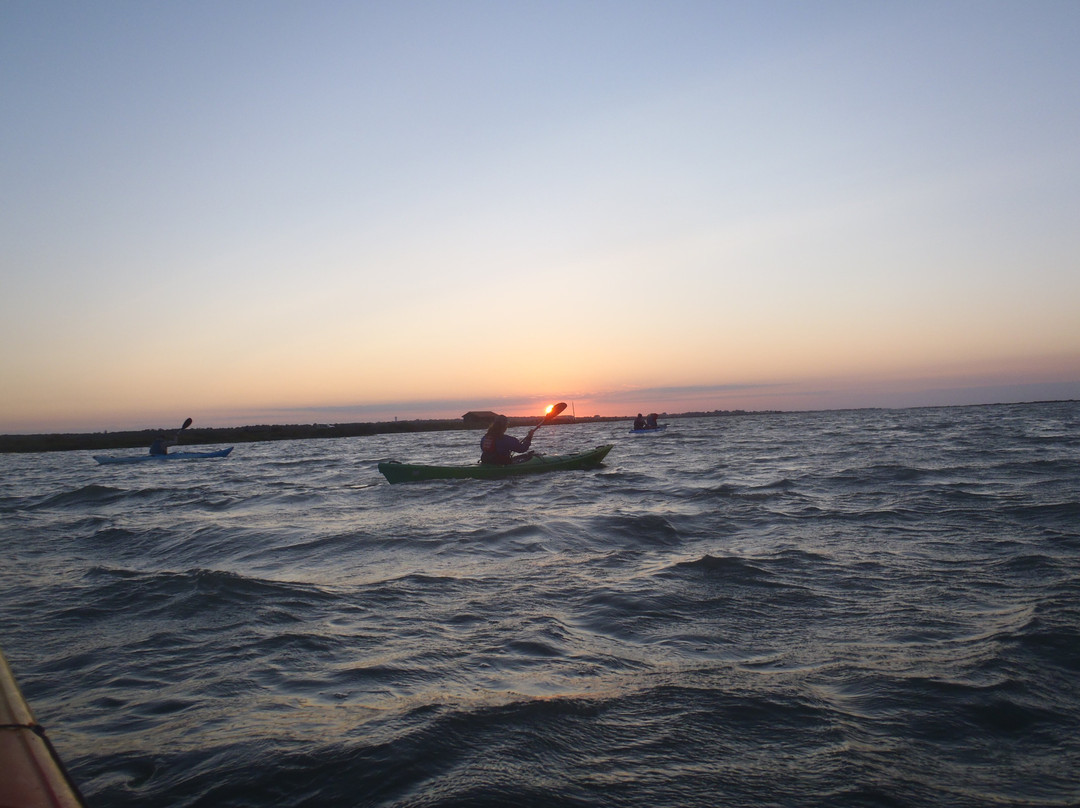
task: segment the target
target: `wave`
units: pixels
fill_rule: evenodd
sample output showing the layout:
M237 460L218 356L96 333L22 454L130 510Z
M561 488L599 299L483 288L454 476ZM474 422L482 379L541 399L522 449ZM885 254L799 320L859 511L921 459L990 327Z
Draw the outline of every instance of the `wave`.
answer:
M130 492L124 489L96 484L90 484L73 491L69 491L49 496L27 506L29 510L76 508L95 505L110 504L120 501L130 496Z
M651 513L619 514L596 517L590 521L594 534L602 536L608 541L627 541L638 547L663 546L668 547L677 546L684 540L679 530L664 516Z
M135 610L146 617L165 612L180 619L229 607L251 608L254 603L264 609L269 605L291 605L299 609L335 600L336 596L310 583L292 583L251 577L227 571L197 569L181 572L155 571L151 572L99 567L93 567L87 571L81 582L87 602L70 608L70 612L106 615Z
M673 565L672 570L676 572L682 572L701 571L711 576L738 582L760 583L774 580L774 576L762 567L740 557L730 556L718 557L710 555L706 555L694 560L679 562Z

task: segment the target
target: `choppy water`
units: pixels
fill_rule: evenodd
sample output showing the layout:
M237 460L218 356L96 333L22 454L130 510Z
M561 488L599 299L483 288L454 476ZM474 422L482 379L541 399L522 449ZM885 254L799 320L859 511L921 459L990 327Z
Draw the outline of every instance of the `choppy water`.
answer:
M377 474L378 459L472 461L480 433L462 432L240 445L229 459L99 468L88 452L0 456L0 641L26 695L92 806L925 806L1065 806L1080 800L1080 403L770 415L674 420L666 433L633 438L613 423L544 428L535 447L556 452L615 442L604 468L495 482L449 481L390 486Z

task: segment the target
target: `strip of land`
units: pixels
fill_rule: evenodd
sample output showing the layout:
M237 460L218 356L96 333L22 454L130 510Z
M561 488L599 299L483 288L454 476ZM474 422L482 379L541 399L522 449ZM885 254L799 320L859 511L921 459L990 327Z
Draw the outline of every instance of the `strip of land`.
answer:
M460 419L444 419L340 424L263 425L223 428L190 428L182 432L180 446L245 443L265 441L353 437L379 434L481 429L487 425ZM124 449L148 447L158 437L174 437L177 431L173 428L109 432L14 435L0 435L0 453ZM552 425L632 420L633 416L597 416L581 418L559 416L552 421ZM706 413L663 414L661 418L676 418L742 414L742 411L717 411ZM510 427L535 427L538 418L509 418Z

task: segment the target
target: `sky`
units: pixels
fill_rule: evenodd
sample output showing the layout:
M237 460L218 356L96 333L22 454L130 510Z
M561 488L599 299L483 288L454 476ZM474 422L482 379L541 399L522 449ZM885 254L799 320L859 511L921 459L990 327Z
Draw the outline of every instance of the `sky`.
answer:
M197 426L454 418L471 409L530 416L561 400L578 416L687 411L929 406L1080 398L1080 4L1073 0L697 1L669 0L302 2L68 2L11 0L0 12L0 434L168 427L192 416Z

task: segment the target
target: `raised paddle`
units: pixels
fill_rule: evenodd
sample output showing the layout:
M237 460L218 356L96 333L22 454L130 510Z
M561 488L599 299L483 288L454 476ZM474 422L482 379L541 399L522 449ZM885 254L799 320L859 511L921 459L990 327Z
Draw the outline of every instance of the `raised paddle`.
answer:
M177 431L175 443L179 444L180 438L180 433L184 430L188 428L192 423L192 418L188 417L183 423L179 430Z
M567 405L564 401L553 405L538 424L530 430L529 434L530 438L540 426L550 422L557 416L566 409Z

